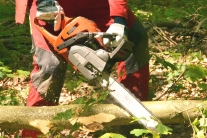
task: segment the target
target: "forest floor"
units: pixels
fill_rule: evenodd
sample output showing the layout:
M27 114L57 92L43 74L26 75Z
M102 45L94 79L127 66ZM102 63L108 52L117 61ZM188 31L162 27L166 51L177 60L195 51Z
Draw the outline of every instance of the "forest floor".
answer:
M181 70L176 70L172 71L172 67L171 64L177 67L177 63L184 66L189 64L198 65L202 65L202 67L207 67L207 60L206 55L201 52L202 46L198 49L194 48L195 55L189 54L182 54L186 50L190 50L177 45L170 44L169 42L171 37L167 37L169 40L162 40L162 44L157 45L154 41L158 41L160 40L155 40L158 34L158 32L154 37L153 42L151 36L149 42L151 54L152 56L149 63L150 67L150 72L151 76L150 83L151 100L190 100L207 99L207 93L199 88L197 82L189 81L182 73L186 71L185 69ZM0 88L1 92L0 96L6 96L6 99L0 101L2 105L6 105L16 102L11 97L15 95L18 99L18 105L25 105L29 87L29 78L25 76L17 76L15 77L7 77L0 81ZM78 88L90 87L87 83L83 83L81 87L76 88L76 92L72 91L68 89L67 81L70 81L71 75L74 73L69 70L66 75L65 84L62 90L60 101L60 105L65 104L70 104L75 100L83 95L75 93L80 90ZM193 133L192 126L176 125L169 126L173 129L172 135L162 136L165 138L191 138ZM22 65L31 66L32 54L28 53L29 54L24 54L22 58L19 59L19 61ZM80 136L85 136L85 138L90 138L94 136L86 132L79 132ZM173 52L177 51L176 58L169 53L171 48ZM161 28L160 32L161 31L167 33L167 30ZM206 84L206 79L202 79L202 83ZM172 63L167 65L169 66L165 68L165 63ZM3 135L6 137L13 137L10 135ZM5 90L16 90L11 92ZM202 45L205 45L204 41ZM156 57L158 55L160 59ZM177 75L175 71L178 71ZM86 91L85 94L89 94ZM64 131L65 133L69 131ZM179 85L182 84L182 87ZM172 76L169 75L172 74Z
M25 105L26 100L28 92L29 84L29 79L26 77L20 76L18 77L10 78L6 78L2 80L0 80L0 85L1 91L9 89L11 90L15 90L16 91L15 96L17 96L19 100L19 105ZM86 94L90 94L91 92L84 88L93 87L85 83L83 83L77 87L74 91L70 91L65 84L62 90L59 103L61 105L65 105L70 104L78 98L83 96ZM177 100L198 99L206 99L206 94L198 91L195 91L194 93L186 91L187 92L181 93L183 92L172 92L164 94L159 100L172 100L170 99ZM169 127L173 129L173 131L171 135L163 136L163 138L191 138L193 133L192 126L190 125L181 125L177 124L179 125L169 125ZM91 133L89 133L82 131L75 135L80 135L80 136L76 138L83 138L84 135L85 137L86 138L97 138ZM166 85L164 90L156 93L156 97L160 97L165 91L163 91L167 89L167 85ZM7 104L12 101L12 99L8 99L4 101L1 101L1 103L6 105ZM68 72L66 75L66 83L71 76L72 75ZM150 68L154 68L154 61L150 61ZM67 135L69 130L64 130L62 135ZM81 91L85 93L81 96L79 92ZM161 85L156 87L158 87L165 86L161 84L159 84ZM3 134L6 138L8 136L7 135ZM11 96L8 92L7 96ZM8 135L9 137L12 137L12 135ZM193 90L190 88L189 88L189 89ZM30 64L32 63L27 63ZM92 89L87 89L90 90Z
M173 130L171 135L163 135L162 138L192 138L193 131L191 125L182 125L176 124L178 125L169 125L167 126L173 129ZM27 96L29 84L29 82L25 80L20 80L22 81L21 83L19 78L18 84L17 82L15 82L16 80L5 81L4 84L7 83L7 86L8 86L12 89L18 90L17 97L22 100L21 103L21 104L25 104L25 103ZM71 103L78 98L84 96L70 91L68 91L66 87L63 87L62 92L60 98L59 104L62 105L66 105ZM83 131L79 131L74 134L75 135L77 136L74 138L98 138L96 134L94 137L94 134ZM124 128L124 132L123 133L123 128L119 130L118 128L118 131L116 127L115 131L116 133L125 134L129 132L131 130L136 128L133 128L127 129L127 125L126 128ZM11 134L6 134L5 132L1 132L3 133L0 133L0 137L3 138L15 138L15 136ZM91 87L84 83L81 86L76 89L76 91L84 91L82 90L86 87ZM65 130L61 132L62 136L62 137L59 138L66 138L69 133L69 130ZM177 99L173 95L168 96L169 99L172 96L173 99ZM4 85L3 84L1 80L0 82L0 86ZM178 98L185 99L185 97L184 97L180 97ZM91 93L89 92L85 92L86 94ZM129 138L136 138L134 137L126 137ZM111 130L112 132L115 130ZM9 87L5 88L7 89ZM7 101L8 103L9 101L9 100ZM2 134L3 137L1 137ZM5 103L6 104L6 100Z

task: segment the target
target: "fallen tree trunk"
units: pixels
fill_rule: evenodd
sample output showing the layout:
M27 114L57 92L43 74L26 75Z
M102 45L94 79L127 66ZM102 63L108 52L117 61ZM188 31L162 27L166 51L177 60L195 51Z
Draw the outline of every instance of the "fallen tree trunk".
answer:
M42 131L43 133L47 133L51 127L56 126L61 126L65 128L71 128L76 121L81 123L84 125L83 129L90 131L94 131L99 130L103 128L103 126L124 125L130 124L130 122L132 119L129 113L117 106L112 104L98 104L84 110L79 117L74 117L69 119L57 120L52 119L58 114L70 109L78 113L84 108L84 105L68 105L64 106L36 107L12 106L0 106L0 128L5 129L23 129L23 128ZM201 114L198 112L198 108L204 101L195 100L191 100L183 101L176 100L174 101L158 101L142 102L146 107L153 112L155 116L161 120L163 124L182 124L189 123L189 120L193 120ZM201 106L206 107L206 105L204 104Z

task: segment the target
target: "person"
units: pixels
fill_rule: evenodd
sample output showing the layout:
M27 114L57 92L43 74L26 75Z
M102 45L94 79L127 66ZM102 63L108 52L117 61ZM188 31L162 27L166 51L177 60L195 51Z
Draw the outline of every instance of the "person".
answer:
M114 46L121 39L127 39L135 44L135 49L128 59L123 62L119 62L117 67L118 81L122 83L127 88L137 97L141 100L144 101L148 100L149 92L148 83L149 85L149 61L148 38L147 33L140 22L127 5L127 0L89 0L91 1L83 0L30 0L16 1L16 23L23 24L25 19L26 9L30 9L29 15L30 19L30 24L33 48L34 55L33 58L33 65L34 67L30 75L30 87L26 105L29 106L49 106L58 105L59 97L63 86L65 73L67 68L67 63L60 55L55 52L50 44L45 40L43 36L34 25L33 21L36 16L39 20L39 23L42 25L53 34L57 35L59 32L61 16L63 14L68 17L73 17L82 16L94 21L102 32L112 33L117 35L117 39L110 43L110 42L104 39L104 44ZM40 132L29 130L23 130L22 137L30 137L35 138ZM47 23L46 20L54 20L54 24ZM127 34L124 29L128 28Z

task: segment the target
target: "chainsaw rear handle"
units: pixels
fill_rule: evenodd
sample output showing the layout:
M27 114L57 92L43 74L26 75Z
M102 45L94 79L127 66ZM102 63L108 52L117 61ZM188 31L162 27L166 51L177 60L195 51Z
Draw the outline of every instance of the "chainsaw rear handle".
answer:
M39 20L36 18L34 18L34 24L37 29L38 29L48 42L52 45L55 50L56 50L55 46L58 40L58 36L53 35L42 26L39 24ZM75 70L77 71L77 68L69 61L67 57L68 57L67 49L64 49L60 51L62 56L74 69ZM73 20L72 18L64 17L62 21L61 22L61 29L63 29L67 24Z
M58 36L53 35L42 26L39 24L39 20L36 18L34 18L34 24L36 27L41 33L50 44L55 48L55 46L58 40ZM63 32L64 27L74 19L72 18L71 18L64 16L64 17L61 22L61 29ZM64 53L68 51L65 50L63 50L59 53Z

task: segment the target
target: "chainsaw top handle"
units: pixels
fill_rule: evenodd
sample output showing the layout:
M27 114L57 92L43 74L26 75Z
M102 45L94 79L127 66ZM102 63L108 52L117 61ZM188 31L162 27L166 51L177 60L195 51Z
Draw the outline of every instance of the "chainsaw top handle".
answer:
M66 53L72 44L79 39L81 39L85 37L87 37L91 38L98 34L100 36L103 38L110 38L108 39L113 40L116 38L113 35L102 32L98 29L96 24L92 21L80 16L73 19L65 16L64 17L61 22L61 31L58 36L56 36L52 34L42 26L39 23L37 18L34 18L34 24L36 27L50 44L54 47L54 50L61 54L64 53Z
M64 41L65 42L57 46L57 50L59 51L65 48L70 48L72 46L78 44L76 43L82 41L80 40L85 40L85 42L82 42L83 45L86 44L86 43L91 41L92 42L97 38L107 38L111 41L113 41L115 39L115 35L109 34L110 33L100 32L91 32L93 33L87 32L81 32L79 33L75 36L71 38ZM98 49L96 48L92 49L94 48L91 49L96 50ZM99 47L100 49L100 46Z

